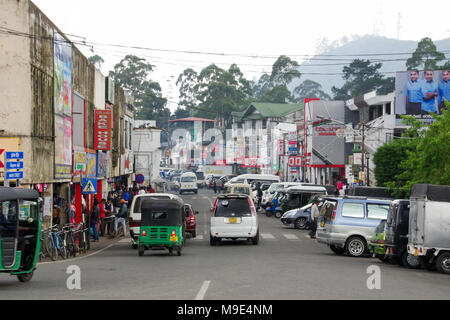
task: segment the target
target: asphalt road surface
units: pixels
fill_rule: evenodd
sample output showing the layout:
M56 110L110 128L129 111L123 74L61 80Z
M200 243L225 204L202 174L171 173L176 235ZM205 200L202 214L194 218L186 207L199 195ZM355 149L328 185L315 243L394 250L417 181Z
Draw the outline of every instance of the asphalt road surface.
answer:
M53 299L58 300L75 299L112 299L191 300L264 300L369 299L450 299L450 276L423 270L410 270L395 265L385 264L371 257L355 258L336 255L326 246L309 239L308 232L284 227L278 219L263 215L259 217L261 240L257 247L246 241L226 241L212 248L209 243L209 210L215 199L214 192L205 189L197 195L190 194L181 196L200 213L197 217L197 239L189 239L181 257L168 255L168 251L146 251L145 257L139 257L137 251L132 249L130 240L125 238L99 252L70 261L59 261L39 265L31 282L22 284L15 277L0 274L0 299ZM79 269L81 289L69 290L67 282L72 273L67 273L69 265ZM372 270L380 270L379 289L369 289L368 283L374 285Z

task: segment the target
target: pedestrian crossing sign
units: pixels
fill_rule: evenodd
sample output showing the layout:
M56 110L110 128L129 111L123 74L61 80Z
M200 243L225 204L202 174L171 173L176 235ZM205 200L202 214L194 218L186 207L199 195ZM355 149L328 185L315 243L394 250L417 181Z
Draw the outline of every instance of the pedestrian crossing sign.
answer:
M97 194L97 181L98 180L94 179L83 178L82 185L82 192L84 195L93 194Z

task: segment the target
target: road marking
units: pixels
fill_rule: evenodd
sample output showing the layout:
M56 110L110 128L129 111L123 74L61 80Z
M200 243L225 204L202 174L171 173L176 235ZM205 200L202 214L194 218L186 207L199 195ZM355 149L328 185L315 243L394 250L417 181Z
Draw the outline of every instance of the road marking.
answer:
M128 243L132 241L129 239L123 239L118 242L120 243Z
M195 240L203 240L204 238L204 236L202 235L198 235L194 238L192 239Z
M275 237L271 234L261 234L261 237L264 239L275 239Z
M196 300L203 300L207 290L208 290L209 286L211 282L209 281L204 281L204 282L202 286L195 299Z
M284 237L289 240L299 240L297 236L292 234L283 234Z
M197 200L197 197L192 197L192 200Z

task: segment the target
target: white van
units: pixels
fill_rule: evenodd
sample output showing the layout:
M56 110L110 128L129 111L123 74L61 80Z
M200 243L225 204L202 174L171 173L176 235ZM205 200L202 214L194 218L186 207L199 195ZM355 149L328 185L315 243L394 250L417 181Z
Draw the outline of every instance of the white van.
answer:
M192 172L187 172L182 175L180 179L180 186L179 193L180 195L184 193L185 192L193 192L198 195L198 187L197 182L198 182L196 174Z
M301 186L302 184L303 183L293 182L283 182L279 183L273 183L269 188L269 189L264 191L263 194L262 201L261 203L263 206L269 204L271 201L276 192L285 189L295 186Z
M254 182L259 182L263 183L264 182L268 182L279 183L280 181L280 177L276 175L272 175L252 174L245 174L231 179L226 185L227 186L232 184L241 183L246 183L251 184Z

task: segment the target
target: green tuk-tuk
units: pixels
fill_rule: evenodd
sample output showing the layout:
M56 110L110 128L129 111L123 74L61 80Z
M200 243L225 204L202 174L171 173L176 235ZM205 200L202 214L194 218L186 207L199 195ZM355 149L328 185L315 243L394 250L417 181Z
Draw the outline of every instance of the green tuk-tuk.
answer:
M146 250L164 250L168 249L171 255L175 249L179 257L185 244L185 234L186 228L185 211L186 209L184 203L179 199L158 199L154 198L143 201L141 205L141 220L140 235L138 241L138 250L139 256L143 256Z
M21 189L4 187L0 187L0 273L8 273L12 275L16 275L21 282L27 282L31 280L38 260L41 246L40 236L41 230L41 221L39 215L40 200L39 195L36 191L28 189Z

